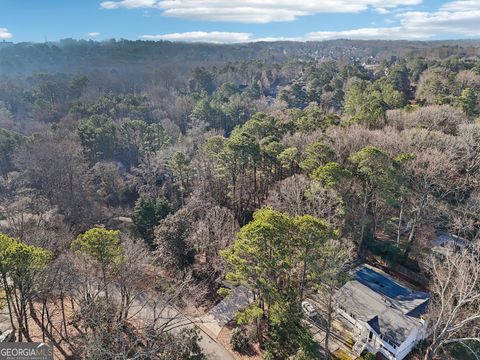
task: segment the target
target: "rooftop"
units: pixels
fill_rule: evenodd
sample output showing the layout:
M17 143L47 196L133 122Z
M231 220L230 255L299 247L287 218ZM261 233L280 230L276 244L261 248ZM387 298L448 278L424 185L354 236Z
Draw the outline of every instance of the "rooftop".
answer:
M437 236L437 238L432 241L432 245L435 246L440 246L453 245L458 246L463 248L468 246L471 243L467 240L462 238L455 235L450 234L446 232L440 232Z
M457 249L463 249L469 246L470 242L467 240L462 238L455 235L450 234L446 232L440 232L435 239L431 241L431 246L434 252L441 254L447 254L451 249L447 248L450 246Z
M355 280L350 281L337 292L336 299L340 306L356 319L367 323L379 334L398 345L404 342L413 329L423 324L419 317L425 312L429 297L428 293L413 291L395 281L387 275L368 267L362 266L355 274Z
M418 317L424 313L426 309L426 304L429 297L428 293L416 291L410 289L394 280L388 275L378 270L365 266L363 266L355 272L355 279L376 293L381 295L385 298L388 298L389 302L396 308L402 311L402 313Z

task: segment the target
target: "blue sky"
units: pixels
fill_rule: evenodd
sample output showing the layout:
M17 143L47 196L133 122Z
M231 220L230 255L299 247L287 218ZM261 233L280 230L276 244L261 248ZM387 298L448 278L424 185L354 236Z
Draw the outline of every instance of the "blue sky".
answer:
M113 38L140 39L162 39L178 41L241 42L263 40L322 40L338 38L365 39L447 39L480 38L480 0L288 0L66 0L0 0L0 38L16 42L30 41L41 42L46 40L53 41L65 38L77 38L101 40Z

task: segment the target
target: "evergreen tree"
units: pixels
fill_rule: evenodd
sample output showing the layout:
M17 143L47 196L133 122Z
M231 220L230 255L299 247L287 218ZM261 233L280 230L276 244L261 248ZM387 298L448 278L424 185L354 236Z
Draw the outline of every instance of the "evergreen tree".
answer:
M110 230L102 228L93 228L82 234L80 234L72 244L72 248L81 254L94 261L99 267L107 300L108 298L108 277L117 270L119 265L125 260L124 254L125 250L120 240L120 231L116 230Z
M362 210L360 222L360 231L358 243L358 252L362 251L364 240L368 238L373 238L376 230L376 213L380 199L384 199L386 194L393 185L394 179L392 176L391 161L387 154L377 148L372 146L368 146L349 156L349 161L352 166L352 172L354 176L359 182L361 190L360 194L364 198L360 201Z
M228 267L226 278L234 284L241 284L252 290L257 301L239 315L239 320L244 323L250 319L255 321L257 328L257 334L261 343L263 330L267 329L268 337L267 348L274 358L284 359L294 354L300 349L310 348L312 337L301 321L301 302L306 291L312 288L312 281L317 279L315 274L322 266L322 250L327 240L335 235L326 222L308 215L292 217L269 208L265 208L255 212L253 221L242 227L235 242L224 254Z
M83 120L78 124L77 131L86 156L92 164L93 164L101 160L111 159L114 155L116 142L116 125L110 117L103 115L92 115L89 119Z
M462 92L462 93L458 100L461 107L466 114L470 116L473 116L477 114L476 108L477 104L477 96L475 92L475 91L470 88L465 88Z
M0 272L2 288L9 312L11 325L14 331L18 328L19 342L25 337L27 341L31 341L28 323L28 312L37 291L38 282L37 280L42 274L53 257L51 252L42 248L25 244L15 239L4 234L0 233Z
M156 201L149 198L139 197L136 202L133 213L133 220L136 232L146 243L152 250L154 247L154 227L162 220L167 217L171 210L170 204L167 199L163 197L159 197Z

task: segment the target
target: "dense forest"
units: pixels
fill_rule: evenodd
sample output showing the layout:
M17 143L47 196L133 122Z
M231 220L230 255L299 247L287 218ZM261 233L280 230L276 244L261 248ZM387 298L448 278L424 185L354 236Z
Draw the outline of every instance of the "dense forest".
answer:
M0 44L0 267L3 300L8 310L7 321L20 341L35 339L52 342L60 358L111 359L206 359L198 328L182 326L184 320L199 316L231 292L231 286L242 285L254 294L255 301L237 317L236 348L255 343L266 359L319 359L319 348L302 319L301 303L310 291L329 293L345 279L347 266L362 258L414 278L432 293L432 337L416 354L427 359L478 356L480 331L480 272L478 264L480 219L480 42L333 41L305 43L290 42L219 45L114 40L103 42L64 40L54 44ZM468 241L476 256L456 258L451 262L432 259L430 241L442 230ZM141 322L145 305L153 315ZM456 289L471 286L460 299ZM448 282L438 274L451 274Z

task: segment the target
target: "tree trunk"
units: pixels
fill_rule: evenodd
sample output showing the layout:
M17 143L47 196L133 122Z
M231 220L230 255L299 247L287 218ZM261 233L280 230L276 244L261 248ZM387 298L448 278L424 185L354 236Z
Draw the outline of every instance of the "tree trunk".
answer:
M407 246L405 250L404 257L404 258L406 261L409 257L410 252L413 245L414 239L414 233L416 230L416 228L417 224L416 219L414 219L408 240Z
M23 318L24 320L22 309L19 301L17 292L14 289L13 293L15 302L14 303L14 307L17 320L17 322L19 329L18 334L18 338L19 342L23 342L24 329L23 322Z
M107 301L107 303L109 299L108 292L107 276L107 272L105 268L102 268L102 278L104 287L105 295Z
M301 279L299 293L300 301L303 301L305 285L306 281L307 267L307 261L304 259L303 263ZM309 251L308 247L307 246L305 249L305 255L306 257Z
M396 240L397 246L398 248L400 244L401 230L401 226L403 219L404 204L402 199L401 201L399 218L397 232L397 238Z
M426 351L424 356L424 360L433 360L434 358L434 354L435 356L433 349L432 351L432 346L428 347Z
M377 201L376 203L375 199L372 199L370 206L372 212L373 222L373 230L372 228L373 237L375 237L377 230L378 221L377 208ZM373 207L372 205L373 202Z
M333 295L333 290L335 290L331 287L327 290L329 290L328 300L327 311L327 320L325 336L325 344L326 360L330 359L329 345L329 341L331 333L332 321L333 305L332 307Z
M260 346L260 348L263 344L263 337L261 327L261 319L256 318L255 320L257 340Z
M27 311L27 307L25 302L24 319L24 323L25 337L30 343L31 341L31 339L29 331L28 316Z
M368 205L368 195L366 191L365 191L361 221L361 226L359 242L358 247L358 254L360 254L361 253L364 240L365 229L366 225L366 220Z
M63 336L68 337L67 323L66 318L65 310L64 297L62 293L60 300L61 304L61 308L62 316L63 326L65 334L65 335Z
M42 336L42 340L45 344L46 340L45 333L46 335L45 328L45 310L46 304L44 300L42 303L41 321Z
M53 332L48 330L48 324L44 329L44 336L46 335L48 338L56 348L64 357L65 358L69 358L69 356L65 351L58 341L56 341L53 335ZM35 312L31 310L31 314L32 318L38 326L42 326L43 328L43 325L38 318ZM46 309L47 313L47 317L50 323L50 321L48 313L48 309ZM30 304L31 308L34 305Z
M423 196L421 202L413 220L413 222L411 230L409 235L407 248L406 248L404 256L405 260L408 259L409 255L415 239L415 232L423 212L423 209L425 205L426 200L426 196Z
M8 309L10 322L13 332L17 331L16 330L16 326L14 322L13 315L13 311L11 301L12 301L10 291L7 284L7 280L5 276L3 276L4 288L6 298Z
M254 194L254 202L258 201L258 204L260 204L260 200L258 195L257 184L257 170L256 165L253 166L253 170ZM257 205L256 203L255 205Z
M409 244L413 244L415 237L415 233L418 220L417 221L418 216L417 214L414 218L412 225L412 227L409 234L408 241Z

